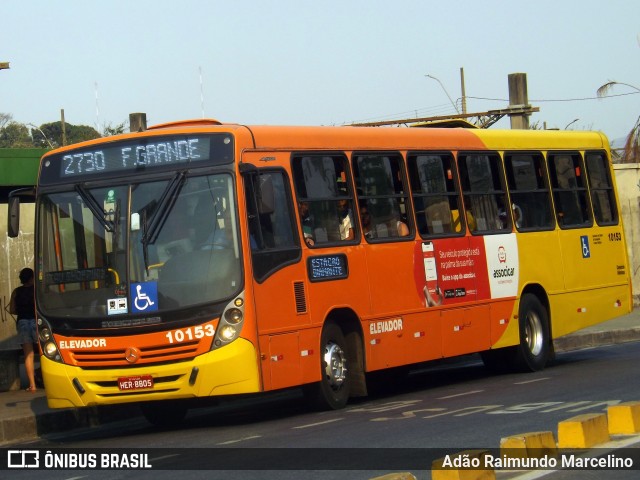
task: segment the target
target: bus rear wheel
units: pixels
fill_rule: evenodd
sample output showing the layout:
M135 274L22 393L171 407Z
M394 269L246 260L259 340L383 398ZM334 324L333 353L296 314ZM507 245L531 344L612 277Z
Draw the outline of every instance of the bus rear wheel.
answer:
M322 410L335 409L341 409L346 405L350 395L350 375L347 366L347 347L343 333L337 325L330 323L324 327L321 337L321 351L322 355L320 363L321 373L321 378L320 382L305 387L305 395L314 407Z
M549 321L547 311L536 296L532 294L526 294L521 297L519 312L519 335L520 343L514 346L481 352L481 357L486 367L491 371L498 373L504 373L517 371L524 372L533 372L542 370L553 356L553 351L550 336Z
M547 311L536 296L532 294L526 294L521 297L519 313L520 344L517 350L516 365L519 370L532 372L544 369L551 356L552 352L550 333L549 320Z

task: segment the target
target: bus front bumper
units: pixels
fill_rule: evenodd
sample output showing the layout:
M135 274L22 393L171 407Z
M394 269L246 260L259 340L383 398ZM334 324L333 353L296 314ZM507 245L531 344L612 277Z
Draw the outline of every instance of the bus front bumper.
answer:
M252 343L243 339L238 339L232 343L224 347L196 357L189 361L178 361L168 364L123 368L85 369L52 361L42 355L40 360L49 408L81 407L161 400L180 399L259 392L261 388L257 353ZM153 380L153 388L120 390L118 380L124 377L133 378L151 376Z

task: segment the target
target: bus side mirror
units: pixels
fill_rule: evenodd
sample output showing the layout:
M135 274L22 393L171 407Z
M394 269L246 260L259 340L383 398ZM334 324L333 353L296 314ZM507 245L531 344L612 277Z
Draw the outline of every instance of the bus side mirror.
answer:
M7 234L10 238L14 238L19 235L20 223L20 196L24 196L35 200L35 188L23 188L16 190L10 192L8 198L8 217Z
M16 238L19 234L20 212L20 198L17 196L9 196L8 203L8 216L7 235L11 238Z

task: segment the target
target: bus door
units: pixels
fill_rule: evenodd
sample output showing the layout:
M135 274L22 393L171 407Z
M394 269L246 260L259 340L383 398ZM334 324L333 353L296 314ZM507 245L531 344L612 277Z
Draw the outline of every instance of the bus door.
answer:
M271 167L259 168L245 167L243 173L249 231L249 246L253 278L247 278L247 289L252 288L260 352L262 375L265 390L281 388L300 384L304 376L303 370L316 371L308 359L312 344L308 328L310 323L305 282L306 270L301 258L301 249L295 221L295 214L288 177L284 169L278 168L279 160L275 153L252 152L243 156L243 163L260 161L268 156Z
M614 294L605 288L624 283L627 272L624 244L622 240L622 226L618 218L615 197L605 154L586 152L587 172L580 153L549 153L548 158L557 221L560 228L558 232L563 265L565 289L577 291L587 289L593 289L588 296L579 295L564 303L575 319L567 321L563 327L569 331L612 317L611 308L617 300ZM587 186L587 174L591 191L591 203Z

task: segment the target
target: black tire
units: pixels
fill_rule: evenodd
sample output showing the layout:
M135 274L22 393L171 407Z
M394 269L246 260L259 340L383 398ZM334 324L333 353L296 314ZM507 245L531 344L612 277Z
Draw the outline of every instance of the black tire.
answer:
M550 362L554 354L550 337L549 321L547 311L535 295L526 294L521 297L519 312L519 335L520 341L519 345L480 352L481 358L486 368L494 373L525 372L533 372L541 370Z
M158 427L171 427L180 425L186 416L188 411L188 408L185 402L177 401L157 401L140 404L140 407L143 415L147 420L151 424Z
M553 351L551 342L548 312L535 295L531 294L524 294L520 300L519 315L520 343L516 351L515 366L521 371L535 372L544 369L552 356Z
M347 358L348 352L343 333L337 325L330 323L324 326L321 337L321 349L322 355L320 363L321 373L321 381L315 384L310 385L305 388L305 395L313 408L323 410L335 410L344 408L348 401L350 394L350 375L347 366Z

